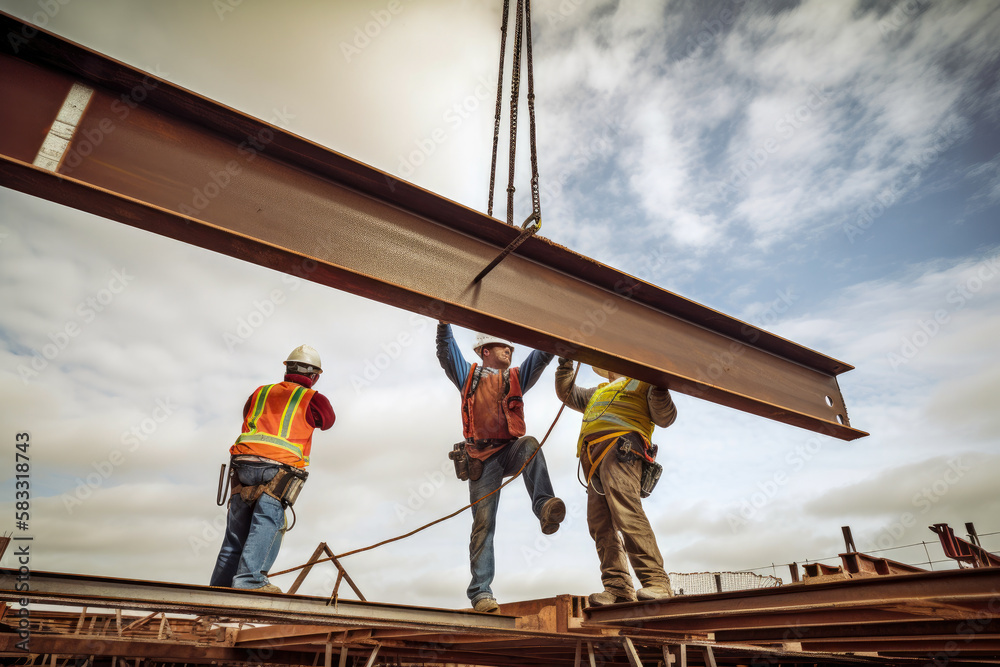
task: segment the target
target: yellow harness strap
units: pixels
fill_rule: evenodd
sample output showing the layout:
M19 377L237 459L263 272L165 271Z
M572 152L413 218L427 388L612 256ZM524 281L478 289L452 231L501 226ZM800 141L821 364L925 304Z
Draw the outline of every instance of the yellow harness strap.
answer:
M613 447L607 446L595 462L591 456L591 446L628 434L630 431L617 431L602 436L586 443L587 458L591 460L592 465L587 476L587 481L588 485L603 459Z

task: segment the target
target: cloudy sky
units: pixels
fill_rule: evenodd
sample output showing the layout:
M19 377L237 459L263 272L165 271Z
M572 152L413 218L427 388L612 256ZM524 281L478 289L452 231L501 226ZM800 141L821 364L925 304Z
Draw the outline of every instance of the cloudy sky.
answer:
M840 380L853 425L872 434L849 444L678 394L678 423L656 434L665 475L646 506L670 572L745 570L785 576L788 562L835 561L848 524L860 550L915 564L944 559L928 524L975 522L986 547L999 551L1000 391L1000 80L1000 10L995 3L906 0L895 2L615 2L538 0L533 4L539 161L545 236L600 261L856 366ZM408 531L465 504L467 487L455 479L445 454L460 436L458 395L432 353L434 321L18 193L0 188L0 432L9 444L0 482L1 530L13 531L13 438L31 432L33 568L207 584L226 515L214 502L218 472L240 427L242 405L254 387L280 378L282 358L301 342L320 349L326 371L319 385L339 413L336 427L315 437L311 475L276 567L302 564L321 540L339 554ZM0 9L118 59L478 210L486 209L501 4L499 0L320 2L94 0L66 3L51 17L34 1L0 0ZM556 488L571 512L555 536L542 537L520 481L505 490L499 519L496 594L502 602L600 590L598 564L585 522L585 493L575 480L578 414L565 413L544 449ZM406 540L343 561L369 600L448 607L467 605L469 513ZM550 368L527 397L528 429L541 436L557 412ZM528 215L526 154L521 156L515 218ZM322 565L302 591L328 594L335 571Z

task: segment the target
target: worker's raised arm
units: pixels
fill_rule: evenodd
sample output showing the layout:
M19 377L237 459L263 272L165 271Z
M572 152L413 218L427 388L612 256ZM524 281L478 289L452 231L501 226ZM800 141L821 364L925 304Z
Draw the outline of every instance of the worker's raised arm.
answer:
M461 390L472 366L466 360L453 336L450 325L440 321L437 328L436 343L437 357L448 378Z
M661 427L668 427L675 421L677 414L676 408L668 389L656 387L651 387L647 394L647 398L650 414L650 418L655 425Z
M576 386L573 381L574 372L572 360L560 356L555 377L555 386L557 397L570 408L583 413L596 389L586 389Z
M533 350L524 362L520 365L519 370L521 380L522 392L525 392L533 386L537 381L546 367L551 361L554 356L550 353L544 352L537 350Z

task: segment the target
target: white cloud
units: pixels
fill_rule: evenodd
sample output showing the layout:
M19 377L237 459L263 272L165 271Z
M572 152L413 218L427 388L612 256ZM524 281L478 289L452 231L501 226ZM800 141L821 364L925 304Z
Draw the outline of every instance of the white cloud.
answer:
M995 529L986 475L997 466L990 449L1000 430L991 399L997 391L997 279L983 278L997 252L971 236L951 248L925 248L915 238L845 249L837 227L900 178L898 200L926 196L920 179L975 130L974 84L994 63L998 13L980 5L937 3L883 35L880 17L834 3L807 2L774 15L745 11L701 48L686 49L727 2L697 20L675 6L550 5L538 7L535 57L545 234L572 248L688 296L707 295L746 320L858 366L840 379L853 422L873 436L847 444L678 395L679 423L657 434L665 476L647 506L670 570L735 569L837 554L844 520L873 545L905 510L920 516L911 499L957 456L976 464L925 517ZM276 378L287 350L304 342L320 348L327 370L319 385L339 415L333 430L316 435L312 473L276 567L302 564L322 540L339 554L409 530L467 503L467 489L448 469L447 451L460 436L457 395L433 357L433 321L5 190L0 193L0 401L0 431L32 433L40 568L204 583L221 541L214 487L250 390ZM483 209L495 90L481 95L481 77L495 77L496 3L467 3L460 18L449 3L412 3L348 64L340 47L382 4L295 5L262 9L245 4L221 20L208 8L168 12L132 3L68 5L51 27L72 39L148 69L159 63L173 81L259 117L287 108L291 130L391 173L439 127L447 134L412 172L414 183ZM519 480L505 491L498 536L497 594L509 601L599 588L596 557L581 514L550 539L542 537ZM344 560L368 599L456 607L466 606L468 518L468 513L407 540ZM556 490L573 508L583 504L573 451L580 415L565 413L545 449ZM541 435L556 412L550 369L528 397L529 430ZM718 184L771 137L781 144L724 198ZM135 278L88 320L78 311L123 269ZM995 206L993 158L961 172L981 188L980 206ZM48 345L57 351L25 384L17 370ZM303 591L329 594L331 567L312 574ZM126 30L109 17L126 11L136 26L155 12L156 29ZM784 313L769 309L779 292L791 289L797 298ZM444 114L471 98L468 116L455 126ZM812 87L832 91L830 101L809 108ZM60 332L72 321L81 329L59 350ZM528 177L521 157L518 210ZM906 539L930 535L915 523ZM777 126L791 113L793 133Z

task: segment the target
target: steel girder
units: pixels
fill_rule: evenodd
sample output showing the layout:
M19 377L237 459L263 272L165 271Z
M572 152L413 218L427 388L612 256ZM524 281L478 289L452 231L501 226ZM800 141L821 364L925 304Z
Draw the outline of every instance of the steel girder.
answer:
M516 620L511 616L339 599L335 604L328 604L328 599L309 596L248 592L225 588L41 572L30 572L30 590L19 592L14 588L18 570L0 569L0 601L17 601L23 598L34 604L78 604L88 606L194 614L199 615L237 613L248 619L258 619L265 622L291 622L342 626L399 628L403 627L420 628L435 627L440 629L475 628L481 631L514 630Z
M470 280L519 234L517 229L196 94L0 13L0 100L0 184L123 223L405 309L491 333L723 405L846 440L868 435L851 427L836 376L853 367L577 254L545 238L531 237L476 286Z
M584 627L628 627L651 634L659 630L712 633L718 643L795 643L804 651L840 653L866 651L885 656L908 656L939 651L950 656L951 664L963 664L963 660L987 655L1000 661L1000 568L979 568L971 569L898 574L798 584L760 590L677 597L657 603L627 604L588 609Z

